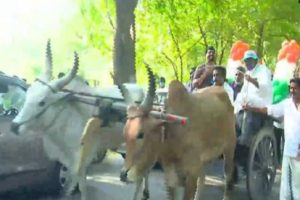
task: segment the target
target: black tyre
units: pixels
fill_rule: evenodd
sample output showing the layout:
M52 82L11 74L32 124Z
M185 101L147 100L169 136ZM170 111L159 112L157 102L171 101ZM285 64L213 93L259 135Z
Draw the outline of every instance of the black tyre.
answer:
M272 191L272 187L273 187L276 174L276 168L278 164L277 155L277 148L276 139L274 135L272 127L265 126L259 131L253 139L250 149L247 166L247 189L250 200L264 200L269 199Z
M54 196L65 194L71 179L70 178L70 174L68 170L65 166L60 163L57 162L54 167L54 169L52 173L52 188L51 190L53 195L56 195ZM78 187L76 187L73 192L74 192L78 191Z

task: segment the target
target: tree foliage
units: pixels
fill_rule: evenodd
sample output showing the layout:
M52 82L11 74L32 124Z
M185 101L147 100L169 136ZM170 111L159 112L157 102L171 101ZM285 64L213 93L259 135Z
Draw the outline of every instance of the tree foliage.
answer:
M177 79L183 81L187 81L189 69L205 62L205 57L204 53L207 46L212 44L217 50L217 60L218 64L226 65L231 46L236 40L242 40L250 44L251 48L257 51L269 67L273 68L275 64L277 54L283 40L288 39L293 39L300 40L299 32L300 18L300 6L297 1L291 0L234 0L236 1L226 0L221 1L215 0L142 0L139 4L135 12L136 18L136 59L137 81L142 82L146 81L145 70L143 66L143 61L149 63L157 75L166 77L168 80ZM115 2L112 0L101 1L97 0L90 0L88 1L81 1L82 13L85 26L85 36L88 40L90 45L97 48L105 55L110 55L113 39L114 30L113 25L115 15L114 11ZM106 14L109 13L110 17Z

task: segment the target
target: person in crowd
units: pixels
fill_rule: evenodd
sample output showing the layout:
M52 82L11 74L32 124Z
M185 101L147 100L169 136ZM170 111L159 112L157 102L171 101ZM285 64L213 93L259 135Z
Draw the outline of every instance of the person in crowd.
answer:
M166 84L166 79L163 77L159 77L159 81L158 85L159 83L159 88L165 88Z
M193 76L192 86L192 90L195 90L200 89L205 87L210 86L213 84L212 79L213 79L213 75L212 75L215 64L216 55L215 48L211 46L209 46L206 50L206 63L201 65L197 67Z
M232 88L231 87L226 81L226 68L222 66L215 66L213 72L213 81L214 85L219 86L225 87L224 88L227 93L232 104L233 104L233 97L234 93Z
M258 56L253 50L249 50L245 52L243 60L244 60L247 70L244 76L244 83L240 92L237 96L234 105L237 116L238 130L238 143L245 146L249 147L253 135L261 128L264 121L265 117L259 113L248 112L243 110L242 107L245 103L258 107L263 107L272 103L272 88L271 73L269 69L264 65L258 63Z
M157 90L156 91L155 98L154 102L155 102L162 105L164 104L167 97L168 89L166 86L166 79L163 77L159 77L158 80L158 86L159 86Z
M284 100L277 104L265 106L266 107L256 107L245 104L243 107L244 110L265 114L267 114L276 118L284 117L284 135L285 141L283 157L282 164L281 185L280 190L280 200L300 200L300 135L300 78L294 78L290 80L290 98Z
M192 84L194 73L196 69L196 67L192 67L194 68L191 68L189 73L190 77L190 78L189 82L185 84L185 86L188 91L188 92L192 92Z
M237 95L241 90L243 86L244 82L244 76L246 72L246 71L245 67L241 66L237 67L237 68L235 72L235 78L234 82L230 85L232 87L234 94L234 95L233 99L235 100L237 96Z
M250 145L252 141L253 136L261 129L265 121L266 116L260 113L249 111L243 109L243 105L247 103L252 106L260 107L260 108L270 104L272 104L272 89L271 72L265 65L259 64L257 55L254 50L249 50L244 53L243 60L245 64L246 68L246 72L244 75L244 82L241 90L238 94L234 102L234 111L236 115L236 123L237 143L235 155L235 159L244 170L246 170L247 161L249 150Z

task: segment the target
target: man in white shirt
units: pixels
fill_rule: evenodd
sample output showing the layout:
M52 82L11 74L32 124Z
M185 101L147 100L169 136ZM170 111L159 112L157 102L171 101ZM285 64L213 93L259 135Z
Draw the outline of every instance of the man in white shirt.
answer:
M264 122L265 118L262 114L249 111L244 111L241 107L245 104L256 107L264 107L272 103L272 86L271 73L269 69L264 65L258 63L258 56L253 50L249 50L245 52L243 60L244 60L247 70L246 74L244 76L245 80L243 86L234 103L235 114L237 115L237 124L238 146L246 147L245 152L246 154L249 146L250 146L252 138L260 129ZM247 158L247 155L242 156Z
M221 66L215 66L213 72L213 84L217 86L223 86L228 95L232 105L233 105L233 99L234 94L233 90L230 85L226 82L226 68Z
M273 116L277 118L284 117L284 127L285 141L283 157L282 166L281 186L280 193L280 200L300 200L300 78L295 78L290 80L290 91L291 97L277 104L260 108L250 106L246 104L243 108L250 111L262 113L267 114Z

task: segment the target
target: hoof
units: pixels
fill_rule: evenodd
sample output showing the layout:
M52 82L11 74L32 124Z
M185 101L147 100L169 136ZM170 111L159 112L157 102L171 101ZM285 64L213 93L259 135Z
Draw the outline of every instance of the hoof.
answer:
M227 197L223 197L223 200L230 200L230 197L226 196Z
M148 200L150 196L149 193L149 191L148 190L144 190L143 193L143 195L142 200Z
M231 182L227 184L227 189L228 191L232 191L234 189L235 185L233 182Z

